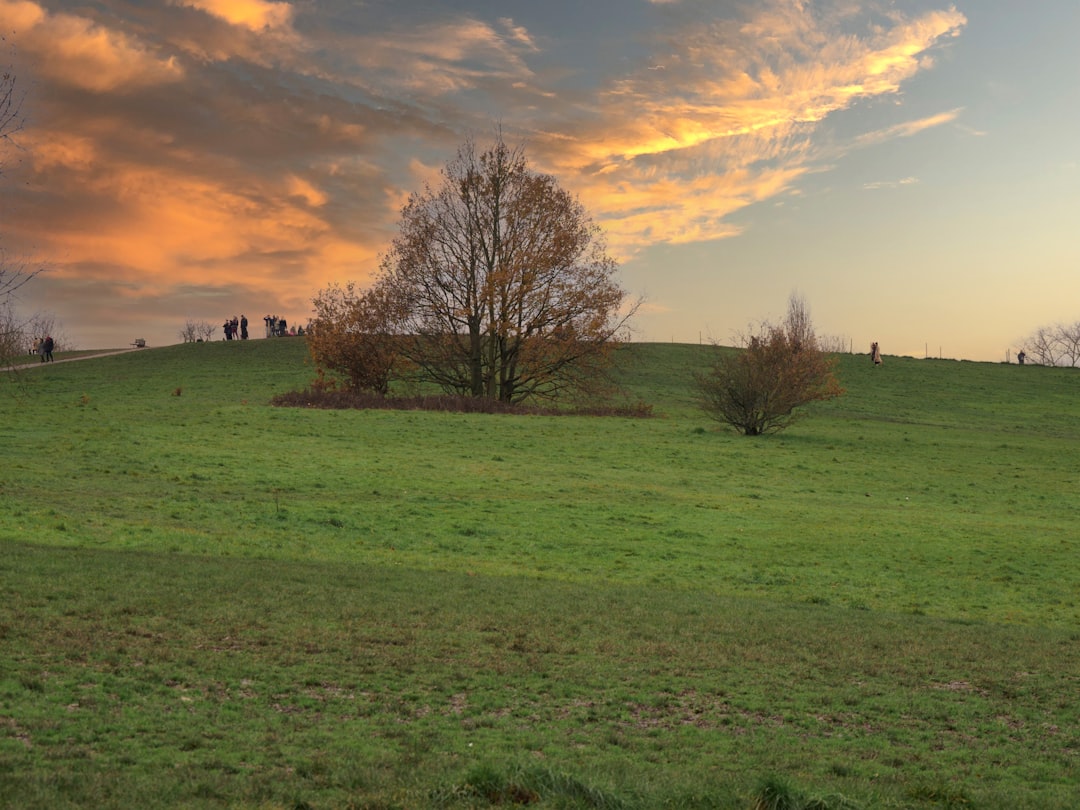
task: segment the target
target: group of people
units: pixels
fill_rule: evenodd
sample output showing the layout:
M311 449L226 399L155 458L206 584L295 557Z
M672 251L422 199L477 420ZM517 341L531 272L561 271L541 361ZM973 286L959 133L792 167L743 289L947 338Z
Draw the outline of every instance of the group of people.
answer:
M226 319L223 326L226 341L235 339L248 340L248 321L245 315L241 315L239 319L235 316L231 319Z
M304 335L303 327L288 327L286 319L277 317L276 315L267 315L264 319L266 327L266 337L300 336Z
M266 327L266 338L272 337L304 335L303 327L288 327L286 320L277 316L267 315L264 319ZM244 314L238 317L234 316L226 319L223 325L225 340L245 340L249 339L248 320Z
M54 362L53 353L55 346L55 341L51 336L35 339L33 346L32 353L40 356L40 362Z

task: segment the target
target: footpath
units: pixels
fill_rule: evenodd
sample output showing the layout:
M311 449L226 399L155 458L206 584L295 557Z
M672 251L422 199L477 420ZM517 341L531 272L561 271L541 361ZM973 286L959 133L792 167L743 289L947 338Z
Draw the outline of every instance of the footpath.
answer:
M52 364L72 362L91 359L120 354L145 350L146 348L132 347L123 349L107 350L84 354L78 356L52 360ZM18 363L9 365L2 370L6 371L17 371L50 365L50 363L43 363L38 359L22 363Z

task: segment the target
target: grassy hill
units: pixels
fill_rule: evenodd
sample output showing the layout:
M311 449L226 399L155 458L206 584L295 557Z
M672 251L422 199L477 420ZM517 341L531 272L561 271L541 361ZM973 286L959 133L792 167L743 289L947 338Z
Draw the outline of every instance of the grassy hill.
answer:
M844 398L820 405L786 433L753 440L722 431L696 409L690 373L708 364L708 346L632 345L619 358L627 395L654 404L655 419L316 411L271 408L268 399L312 379L301 340L183 345L27 370L0 383L0 798L17 807L477 807L516 803L547 807L747 807L769 795L824 807L1072 807L1080 790L1078 680L1080 374L1069 370L888 357L879 369L863 357L840 358Z

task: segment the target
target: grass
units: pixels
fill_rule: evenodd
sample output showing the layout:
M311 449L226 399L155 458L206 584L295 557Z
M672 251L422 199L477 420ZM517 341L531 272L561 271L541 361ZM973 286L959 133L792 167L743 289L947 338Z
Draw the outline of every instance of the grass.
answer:
M0 385L0 768L0 803L23 807L479 807L520 804L549 807L1072 807L1079 783L1077 540L1080 414L1073 371L887 357L881 369L861 357L843 358L840 374L848 393L779 436L753 440L720 431L696 410L689 372L707 364L708 347L635 345L621 359L630 398L654 404L653 419L269 408L270 397L310 381L301 341L179 345L33 370Z

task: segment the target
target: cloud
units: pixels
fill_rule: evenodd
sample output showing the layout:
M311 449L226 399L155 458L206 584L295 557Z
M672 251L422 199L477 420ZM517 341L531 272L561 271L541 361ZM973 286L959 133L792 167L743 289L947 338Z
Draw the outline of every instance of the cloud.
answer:
M513 81L526 82L533 77L524 56L536 51L536 46L526 29L503 17L496 25L473 18L463 17L426 23L358 36L350 45L358 56L356 64L367 87L377 86L381 92L404 91L417 94L418 98L432 98L467 92L484 83Z
M893 189L916 184L920 182L918 178L910 176L898 180L888 181L877 181L865 183L862 187L867 190L888 189Z
M652 58L637 71L612 82L599 96L594 121L582 127L568 143L559 141L558 173L579 174L578 188L628 253L657 242L722 239L742 231L725 220L734 212L753 203L788 193L825 153L812 140L817 128L829 115L850 108L856 101L895 94L904 81L931 64L926 54L942 39L955 36L966 21L957 11L931 12L911 20L893 16L891 27L871 26L864 37L837 34L836 21L798 4L768 3L748 8L741 19L720 18L668 31L654 42ZM857 138L854 146L906 136L956 119L959 109L897 125ZM648 69L662 63L664 71Z
M109 0L68 13L31 0L0 0L0 16L17 31L17 48L40 87L25 140L28 156L5 229L56 259L56 279L108 288L111 296L149 301L190 295L193 307L231 291L301 304L330 279L364 279L375 270L408 193L438 179L438 171L467 134L481 142L499 124L509 141L521 137L534 164L576 192L607 233L612 251L626 259L650 245L701 242L737 236L746 226L731 217L749 206L798 194L800 179L843 156L818 142L821 122L858 102L896 96L905 81L931 66L931 51L960 31L966 19L954 9L854 22L847 4L666 2L645 3L646 23L629 36L618 19L578 34L596 48L573 65L559 45L566 25L537 13L515 19L401 5L329 2L316 6L257 0L189 0L134 6ZM877 129L842 146L852 149L957 120L957 110ZM607 49L620 58L600 60Z
M45 77L65 85L97 93L122 91L179 82L184 78L184 72L173 56L159 56L153 47L135 35L115 30L82 16L64 13L50 13L43 7L27 0L0 0L0 18L5 19L5 26L17 32L18 49L24 58L33 58L36 69Z
M231 25L239 26L255 32L290 28L293 17L293 8L291 4L279 2L266 2L262 0L176 0L176 4L198 9L227 22Z
M899 123L884 129L873 131L860 136L856 139L855 144L860 147L872 145L902 137L910 137L931 128L954 122L962 111L960 108L914 120Z
M985 137L988 133L987 131L978 129L967 125L958 123L956 126L961 132L976 137Z

